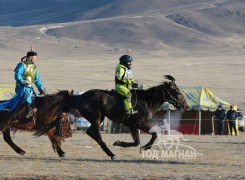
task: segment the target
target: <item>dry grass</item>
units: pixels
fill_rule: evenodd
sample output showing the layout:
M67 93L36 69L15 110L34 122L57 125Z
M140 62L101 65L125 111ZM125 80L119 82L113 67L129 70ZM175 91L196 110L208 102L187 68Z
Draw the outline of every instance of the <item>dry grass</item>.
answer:
M18 132L14 139L17 145L24 149L27 153L23 156L16 154L1 138L0 155L0 179L10 178L11 179L21 178L46 179L245 179L245 173L243 169L245 164L244 157L245 153L244 149L245 145L244 140L245 134L243 133L238 136L211 136L209 135L197 136L189 135L184 137L190 141L182 143L196 149L199 154L196 159L161 158L155 159L143 157L139 152L139 147L125 148L115 147L111 144L117 140L131 141L130 134L102 134L103 138L109 147L117 156L117 160L110 160L96 143L84 133L74 133L72 138L67 139L62 145L63 150L67 153L66 157L61 159L52 151L51 144L45 135L39 138L34 138L30 132ZM141 145L144 145L151 137L145 134L141 136Z

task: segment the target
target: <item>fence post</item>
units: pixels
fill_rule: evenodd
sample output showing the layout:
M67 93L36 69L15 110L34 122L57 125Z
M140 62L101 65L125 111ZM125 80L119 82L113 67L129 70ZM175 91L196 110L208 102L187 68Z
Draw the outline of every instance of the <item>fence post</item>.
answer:
M107 118L106 132L107 134L111 133L111 125L112 123L110 122L112 121Z
M171 117L170 114L171 116L170 111L170 103L168 106L168 122L169 124L168 133L170 136L170 130L171 130L170 126L171 124L170 119L171 121Z
M214 118L212 116L212 135L215 135L214 124Z
M201 135L201 107L199 107L199 135Z

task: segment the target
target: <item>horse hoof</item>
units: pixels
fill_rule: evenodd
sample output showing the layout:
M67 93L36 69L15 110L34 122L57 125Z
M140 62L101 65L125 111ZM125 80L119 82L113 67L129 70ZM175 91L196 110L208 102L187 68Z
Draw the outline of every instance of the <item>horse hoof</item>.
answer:
M111 160L115 160L116 158L116 156L111 156Z
M20 155L24 155L26 152L25 151L21 151L20 154Z
M65 153L63 154L59 154L59 157L63 158L64 156L65 158Z
M121 143L121 141L117 140L119 141L116 141L112 144L115 146L119 146Z
M143 151L145 147L143 147L145 146L141 147L139 153L142 153L142 149Z

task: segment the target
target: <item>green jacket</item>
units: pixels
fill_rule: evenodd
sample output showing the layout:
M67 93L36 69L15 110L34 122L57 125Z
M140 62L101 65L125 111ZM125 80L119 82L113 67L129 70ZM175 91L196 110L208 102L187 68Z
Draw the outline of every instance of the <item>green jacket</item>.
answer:
M115 81L116 85L119 84L124 86L127 87L130 85L131 85L135 82L132 76L132 71L131 69L127 69L126 67L119 63L116 67L115 77Z

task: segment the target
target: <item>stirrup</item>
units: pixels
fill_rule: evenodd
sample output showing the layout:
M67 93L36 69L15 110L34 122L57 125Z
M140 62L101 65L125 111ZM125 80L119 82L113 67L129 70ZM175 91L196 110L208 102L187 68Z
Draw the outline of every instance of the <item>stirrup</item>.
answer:
M37 110L36 108L32 108L34 109L30 109L30 110L26 116L27 119L28 117L28 119L34 115L35 112L36 114Z
M137 114L138 112L138 110L136 110L132 109L131 114Z
M131 110L127 110L126 113L128 115L130 115L138 113L138 111L137 110L129 109Z

